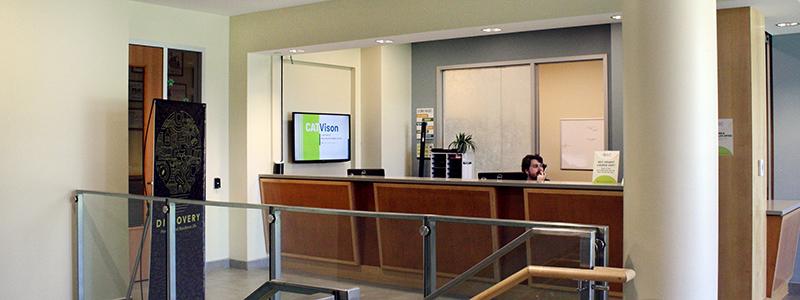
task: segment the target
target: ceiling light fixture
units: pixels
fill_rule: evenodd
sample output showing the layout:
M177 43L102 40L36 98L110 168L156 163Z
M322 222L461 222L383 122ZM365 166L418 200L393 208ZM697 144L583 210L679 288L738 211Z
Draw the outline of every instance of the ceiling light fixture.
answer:
M379 39L375 41L377 42L375 43L384 44L391 44L395 42L393 40L385 39Z
M500 28L492 27L490 28L483 28L482 30L483 32L492 33L499 32L503 30Z
M614 20L622 20L623 16L622 18L622 15L612 15L610 18Z
M287 52L295 54L298 53L304 53L305 51L306 50L298 49L289 49L289 51Z
M798 22L783 22L775 24L777 25L775 26L779 27L792 27L800 25L800 23Z

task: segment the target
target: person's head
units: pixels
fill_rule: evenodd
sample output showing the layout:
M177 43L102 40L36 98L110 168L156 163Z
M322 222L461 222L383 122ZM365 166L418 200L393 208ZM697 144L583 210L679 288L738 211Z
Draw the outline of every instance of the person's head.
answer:
M522 172L526 173L529 178L536 179L536 176L544 171L545 165L542 158L539 154L529 155L531 154L525 156L522 160L521 167Z

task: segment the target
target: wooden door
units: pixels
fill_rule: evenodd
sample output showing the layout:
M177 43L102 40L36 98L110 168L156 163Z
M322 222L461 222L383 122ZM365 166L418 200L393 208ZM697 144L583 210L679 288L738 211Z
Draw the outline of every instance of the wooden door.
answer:
M144 69L144 87L143 126L144 130L143 137L143 142L145 143L143 159L143 173L145 185L144 195L152 195L153 165L153 157L152 153L153 145L153 132L152 115L153 99L163 98L163 49L161 48L133 45L129 45L129 65L133 67L140 67Z
M140 82L133 82L133 74L129 80L129 105L135 101L141 101L141 119L130 120L129 124L133 123L142 122L142 124L133 124L129 130L129 135L135 139L142 138L138 140L128 140L133 146L129 147L129 152L130 163L137 166L131 166L131 170L136 170L136 174L130 173L131 180L128 182L134 182L134 176L143 182L143 189L139 189L143 194L152 196L153 192L152 182L153 178L153 128L152 117L153 99L163 98L163 48L134 45L129 45L129 67L143 74ZM144 228L142 224L133 224L129 229L129 238L130 268L134 268L135 262L141 241ZM141 264L141 273L137 275L137 280L149 278L150 236L148 232L143 248ZM146 212L142 203L140 208L131 208L133 214L140 210L143 216ZM133 109L134 105L130 105L128 109ZM132 159L136 157L141 159Z

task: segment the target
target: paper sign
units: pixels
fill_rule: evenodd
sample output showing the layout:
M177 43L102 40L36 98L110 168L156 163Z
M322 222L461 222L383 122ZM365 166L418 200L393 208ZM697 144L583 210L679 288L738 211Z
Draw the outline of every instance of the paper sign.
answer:
M618 151L595 151L594 154L593 170L592 175L592 183L597 184L613 184L617 183L620 152Z
M719 156L733 156L734 152L734 144L733 119L719 119L718 122Z

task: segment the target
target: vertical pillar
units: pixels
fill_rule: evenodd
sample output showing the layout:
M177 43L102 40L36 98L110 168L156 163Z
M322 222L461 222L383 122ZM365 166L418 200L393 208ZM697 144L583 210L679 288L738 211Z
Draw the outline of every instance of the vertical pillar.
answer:
M624 222L624 252L625 266L636 270L638 277L624 288L625 299L717 299L718 234L717 78L716 0L623 0L624 97L625 185Z

